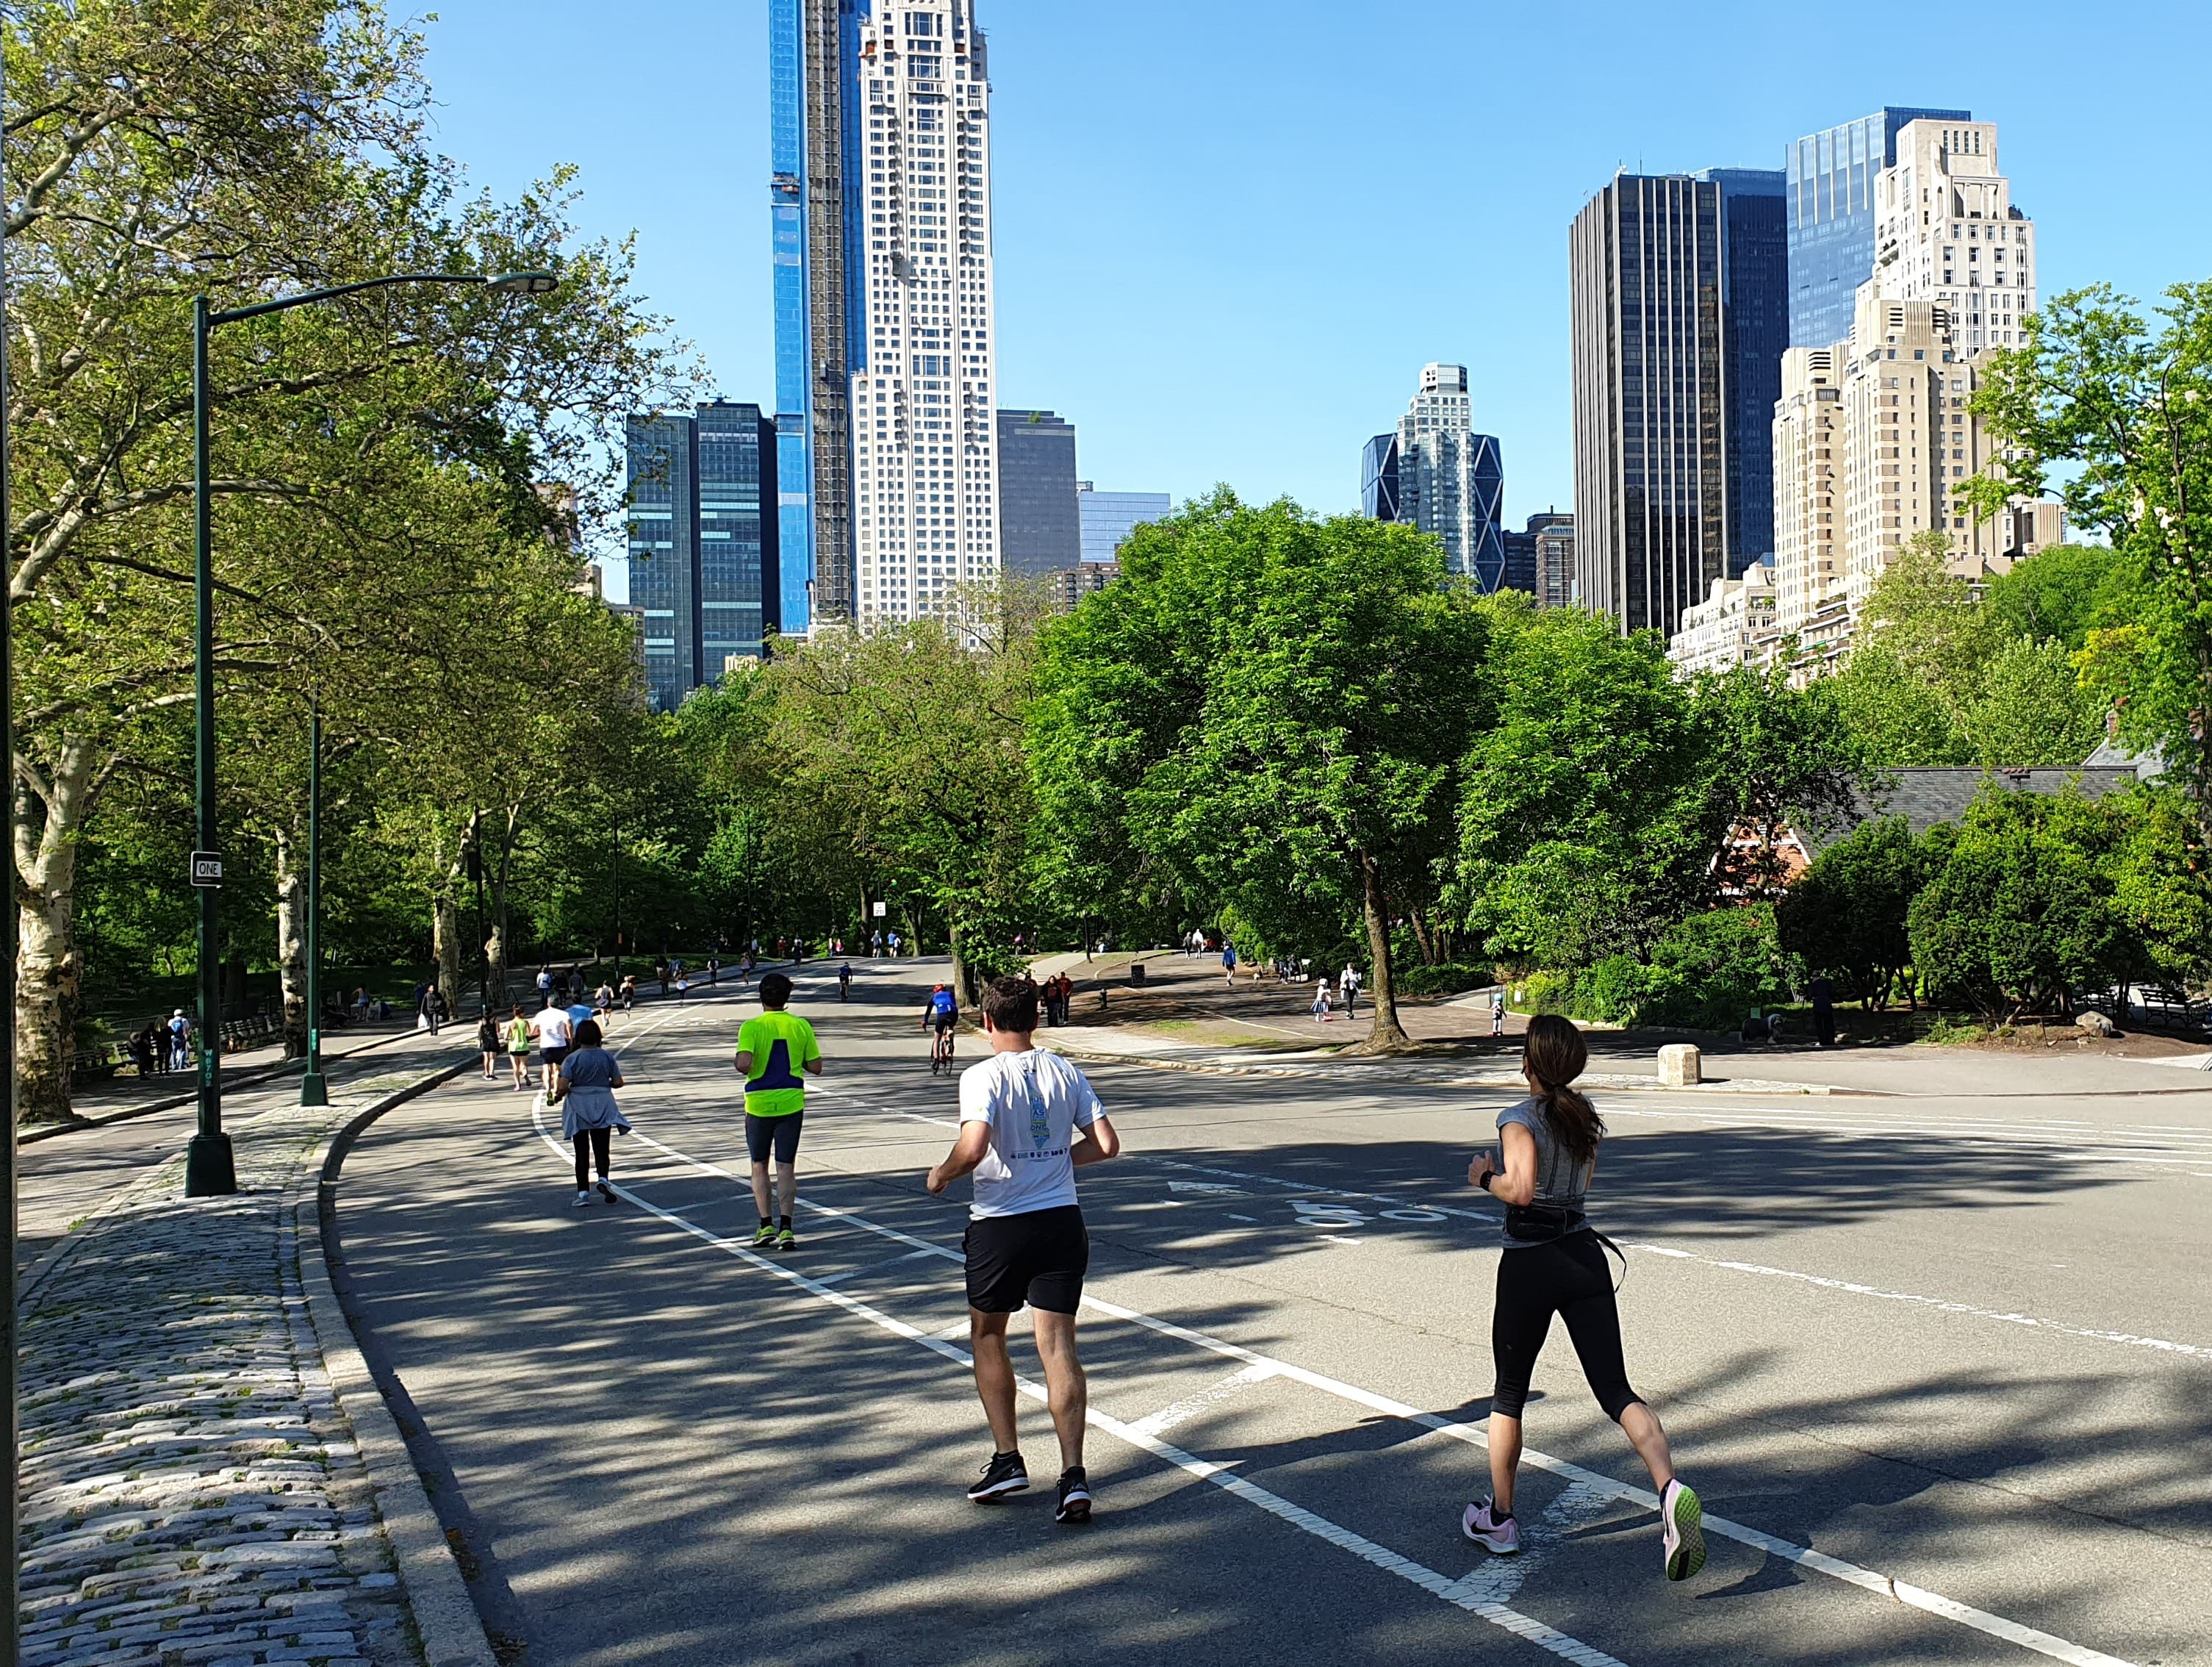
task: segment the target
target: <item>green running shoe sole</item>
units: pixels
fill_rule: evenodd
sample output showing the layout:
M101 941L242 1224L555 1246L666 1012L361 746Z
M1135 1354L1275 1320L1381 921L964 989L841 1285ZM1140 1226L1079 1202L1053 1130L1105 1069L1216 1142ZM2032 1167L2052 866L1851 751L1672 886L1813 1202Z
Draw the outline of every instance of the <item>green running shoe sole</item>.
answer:
M1673 1524L1680 1538L1667 1563L1667 1578L1671 1581L1685 1580L1697 1574L1705 1564L1707 1553L1701 1529L1702 1506L1693 1489L1685 1484L1676 1489L1673 1509Z

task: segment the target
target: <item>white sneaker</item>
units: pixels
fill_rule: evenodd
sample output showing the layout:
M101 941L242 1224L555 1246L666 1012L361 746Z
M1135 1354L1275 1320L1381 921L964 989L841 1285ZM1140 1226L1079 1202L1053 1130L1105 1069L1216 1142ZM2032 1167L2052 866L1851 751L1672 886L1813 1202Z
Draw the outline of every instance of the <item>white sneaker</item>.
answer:
M586 1208L592 1202L591 1193L586 1190L578 1190L574 1202L574 1208Z
M1510 1513L1498 1514L1491 1500L1486 1499L1468 1506L1462 1517L1462 1531L1467 1538L1482 1545L1495 1554L1506 1555L1516 1554L1520 1549L1516 1519Z
M1707 1560L1701 1527L1701 1505L1694 1490L1677 1480L1671 1480L1662 1494L1661 1506L1666 1578L1671 1581L1682 1581L1698 1573Z

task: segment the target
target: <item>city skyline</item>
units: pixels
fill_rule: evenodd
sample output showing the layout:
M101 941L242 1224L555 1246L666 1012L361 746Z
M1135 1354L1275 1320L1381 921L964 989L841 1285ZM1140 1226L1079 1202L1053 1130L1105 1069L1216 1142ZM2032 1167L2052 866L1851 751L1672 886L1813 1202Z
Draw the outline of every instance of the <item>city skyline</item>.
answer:
M1288 491L1318 511L1356 511L1358 480L1343 460L1401 400L1405 366L1442 358L1468 363L1478 386L1510 390L1486 423L1513 459L1506 522L1571 498L1562 227L1614 167L1782 167L1794 141L1887 107L1965 108L2005 125L2009 173L2027 182L2048 238L2043 294L2104 277L2143 297L2212 262L2212 230L2159 212L2155 182L2094 167L2067 110L2025 95L1998 66L1826 68L1817 80L1774 74L1819 32L1765 24L1705 62L1625 10L1596 14L1576 65L1607 119L1546 133L1522 168L1468 168L1436 183L1381 177L1285 126L1281 92L1327 85L1347 101L1334 123L1442 131L1443 113L1396 97L1398 56L1417 41L1445 59L1474 47L1474 23L1434 7L1372 37L1326 9L1292 7L1297 29L1264 49L1270 97L1232 88L1225 100L1190 97L1210 53L1242 49L1257 10L1231 3L1194 17L1140 3L1096 38L1061 10L1004 0L984 15L995 58L1000 406L1054 408L1083 428L1086 474L1164 487L1180 500L1224 479L1249 499ZM650 4L637 43L681 27L702 41L697 64L657 63L673 135L650 170L638 166L635 129L582 95L586 73L498 26L497 8L446 15L428 28L441 142L495 186L526 181L526 161L571 156L582 167L581 224L617 236L636 227L645 287L705 353L714 392L769 403L772 390L769 281L757 208L768 124L765 14ZM1377 308L1364 257L1311 240L1310 226L1353 177L1383 222L1419 205L1423 237L1395 251L1397 290L1424 301ZM2148 142L2179 137L2186 97L2175 67L2212 33L2197 12L2154 6L2178 50L2136 72ZM1535 86L1507 85L1471 116L1476 149L1527 124L1539 102ZM1534 64L1566 49L1533 22L1484 25L1483 55L1521 53ZM549 25L571 14L623 64L635 49L563 0L550 0ZM1238 423L1220 423L1222 379L1251 374L1254 391ZM2118 50L2095 37L2077 42L2073 62L2086 73ZM2033 33L2057 9L2028 5L2016 26ZM1080 35L1086 73L1064 67ZM711 125L692 91L713 86ZM1235 180L1225 203L1205 181Z

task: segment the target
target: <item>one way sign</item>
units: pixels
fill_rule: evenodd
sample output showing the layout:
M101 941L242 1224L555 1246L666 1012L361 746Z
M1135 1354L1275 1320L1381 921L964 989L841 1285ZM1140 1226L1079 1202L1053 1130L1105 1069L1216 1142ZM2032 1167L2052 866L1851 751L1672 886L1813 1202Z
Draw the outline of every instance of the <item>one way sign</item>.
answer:
M197 887L221 887L222 866L219 853L206 851L193 851L190 856L190 874L191 885Z

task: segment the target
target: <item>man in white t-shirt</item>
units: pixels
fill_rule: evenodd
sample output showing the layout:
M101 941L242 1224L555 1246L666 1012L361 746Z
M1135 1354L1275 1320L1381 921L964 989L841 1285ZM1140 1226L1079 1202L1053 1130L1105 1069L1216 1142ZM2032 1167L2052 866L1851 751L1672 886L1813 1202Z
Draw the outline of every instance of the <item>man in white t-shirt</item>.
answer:
M566 1009L556 1005L547 1005L529 1019L530 1030L539 1052L546 1092L551 1094L561 1062L566 1057L573 1036L573 1020Z
M1018 1447L1015 1381L1006 1344L1009 1316L1026 1304L1032 1310L1033 1329L1062 1459L1055 1521L1087 1523L1093 1504L1082 1461L1088 1390L1076 1348L1076 1318L1090 1252L1087 1232L1077 1200L1074 1168L1118 1156L1119 1139L1086 1078L1064 1057L1034 1047L1038 991L1019 977L995 980L986 990L981 1009L991 1057L962 1073L960 1090L961 1132L951 1153L926 1178L929 1192L941 1195L952 1180L975 1173L969 1224L963 1241L975 1374L995 1445L993 1457L967 1495L978 1503L1026 1489L1029 1477Z

